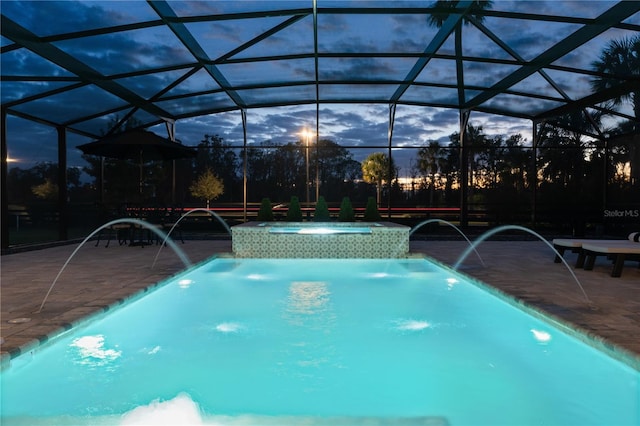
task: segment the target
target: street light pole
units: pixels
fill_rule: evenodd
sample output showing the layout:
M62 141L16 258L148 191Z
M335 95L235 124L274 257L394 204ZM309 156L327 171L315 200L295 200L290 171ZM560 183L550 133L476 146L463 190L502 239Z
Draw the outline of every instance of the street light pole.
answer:
M305 137L306 141L305 140L306 148L306 179L305 183L306 189L306 199L307 207L309 207L310 201L309 175L309 132L305 129L303 133Z

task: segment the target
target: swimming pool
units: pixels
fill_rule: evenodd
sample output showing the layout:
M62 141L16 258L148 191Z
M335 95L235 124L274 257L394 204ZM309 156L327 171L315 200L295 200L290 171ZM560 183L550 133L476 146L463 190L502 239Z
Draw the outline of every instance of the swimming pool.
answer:
M628 365L610 357L543 319L529 314L453 272L423 259L251 259L219 258L165 283L155 291L65 334L48 345L12 360L12 365L0 375L3 424L280 424L363 424L478 425L482 424L631 425L639 423L640 373Z

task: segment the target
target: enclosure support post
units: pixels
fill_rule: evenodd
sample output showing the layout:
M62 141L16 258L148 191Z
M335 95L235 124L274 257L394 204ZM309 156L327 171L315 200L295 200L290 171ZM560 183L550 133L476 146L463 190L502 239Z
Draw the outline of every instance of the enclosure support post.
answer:
M247 163L248 159L247 144L247 131L246 110L241 108L241 114L243 130L243 222L247 222Z
M532 206L532 211L531 215L532 227L535 229L537 222L537 187L538 183L537 179L538 169L538 148L539 140L542 128L545 122L540 123L540 132L538 132L538 122L533 121L532 132L532 144L533 152L532 150L533 171L532 176L529 180L532 186L532 198L531 202Z
M469 171L469 153L465 137L467 127L470 115L470 110L460 111L460 126L459 139L460 151L459 155L460 173L460 226L464 228L468 226L468 193Z
M320 161L319 144L319 83L319 68L318 45L318 15L317 0L312 0L313 16L313 27L314 49L314 68L316 85L315 83L316 111L316 129L315 133L316 151L316 175L315 179L316 185L315 198L317 203L319 196L319 187L320 183L319 178L319 165Z
M176 186L176 163L175 158L172 162L172 183L171 202L172 206L175 206ZM164 119L169 139L173 142L175 142L175 124L176 124L174 120Z
M309 184L310 186L309 175L309 133L305 129L305 142L304 140L305 148L305 164L306 168L305 181L305 188L306 200L305 198L307 208L311 207L310 206L310 191Z
M175 142L175 122L174 120L166 119L165 117L165 124L167 131L169 139L173 142Z
M175 207L176 199L176 159L172 160L172 182L171 201L171 205Z
M604 147L603 166L602 189L602 210L603 214L607 208L608 196L608 182L609 170L610 140L608 136L603 138Z
M315 198L317 204L319 197L319 185L320 187L319 172L320 157L319 146L319 105L320 104L316 103L316 124L315 135L316 157L316 166L315 187L316 185Z
M100 202L103 207L105 203L104 178L105 180L105 158L104 156L100 156L100 171L99 182Z
M8 154L6 136L7 136L6 125L6 121L7 113L6 109L2 109L1 113L0 124L1 166L0 177L1 211L0 217L1 225L1 246L3 250L9 248L9 219L8 196L8 187L7 183L8 171Z
M58 212L59 216L58 221L58 228L59 240L63 241L68 239L68 207L67 184L67 151L66 128L62 126L57 126L58 142Z
M392 143L396 109L397 103L392 103L389 107L388 149L388 186L387 209L387 215L388 219L391 219L391 207L392 185L393 172L392 149Z

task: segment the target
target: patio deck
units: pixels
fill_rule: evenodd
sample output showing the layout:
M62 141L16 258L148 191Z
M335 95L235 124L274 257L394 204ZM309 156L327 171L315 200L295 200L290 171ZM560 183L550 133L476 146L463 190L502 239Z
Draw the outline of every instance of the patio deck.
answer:
M157 245L144 248L112 245L108 248L88 243L74 257L58 280L41 313L36 313L59 270L77 245L67 245L1 256L1 278L0 331L2 339L1 354L4 362L39 343L58 331L67 329L83 317L101 312L183 269L183 264L168 246L163 249L155 267L150 268L157 251ZM631 354L640 366L640 269L637 262L627 262L620 278L611 278L611 263L604 258L598 259L592 271L573 269L591 302L586 301L578 285L564 265L553 263L553 251L541 241L486 241L477 248L486 266L484 267L473 252L462 265L461 271L486 283L599 339L624 356ZM410 252L424 254L448 265L454 264L467 245L466 241L411 241ZM231 253L231 240L189 240L179 245L193 263L202 261L217 253ZM577 255L568 253L565 258L571 266Z

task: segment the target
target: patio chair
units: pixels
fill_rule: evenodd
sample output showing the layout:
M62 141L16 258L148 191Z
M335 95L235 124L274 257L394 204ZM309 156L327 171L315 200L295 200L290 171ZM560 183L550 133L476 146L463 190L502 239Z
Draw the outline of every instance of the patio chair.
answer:
M106 239L105 248L108 248L112 239L115 238L120 245L126 244L129 238L131 225L124 223L117 223L101 229L96 238L96 247L100 244L101 240ZM110 207L100 204L98 207L98 219L100 224L107 223L112 220L121 218L126 216L126 212L124 206L114 207Z
M584 265L584 270L592 270L597 256L605 255L613 260L613 268L611 273L611 277L620 277L626 260L637 260L640 268L640 242L627 241L607 242L598 242L584 243L582 246L582 251L585 258Z
M183 245L184 241L180 225L174 226L180 218L179 211L177 208L158 207L153 207L155 208L149 209L145 220L154 226L166 233L172 232L171 238L177 234ZM162 241L157 234L150 232L150 242L155 242L157 246L162 243Z
M585 256L582 248L584 244L595 243L605 244L609 243L626 242L629 240L618 239L616 240L592 239L552 239L552 245L560 255L556 254L554 258L554 263L560 263L563 256L566 250L570 249L572 253L577 253L578 255L575 266L577 268L581 268L584 266Z
M180 240L184 245L184 240L181 227L179 221L181 217L181 213L182 209L178 207L173 207L168 210L164 223L164 232L169 233L171 230L172 234L177 234Z

